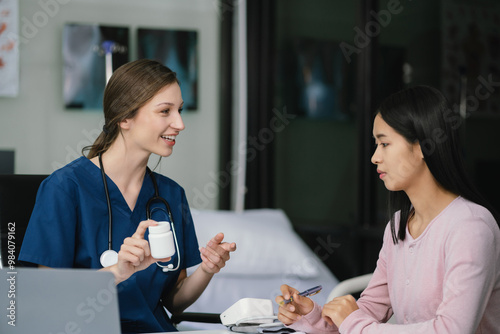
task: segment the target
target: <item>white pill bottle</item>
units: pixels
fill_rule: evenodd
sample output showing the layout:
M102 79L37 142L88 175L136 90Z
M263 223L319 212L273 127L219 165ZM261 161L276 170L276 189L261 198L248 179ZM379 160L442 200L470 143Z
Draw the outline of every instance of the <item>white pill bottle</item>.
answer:
M151 253L152 257L156 259L161 259L170 257L175 254L175 246L174 241L173 234L171 230L170 222L166 221L161 221L155 226L148 226L149 234L149 241Z

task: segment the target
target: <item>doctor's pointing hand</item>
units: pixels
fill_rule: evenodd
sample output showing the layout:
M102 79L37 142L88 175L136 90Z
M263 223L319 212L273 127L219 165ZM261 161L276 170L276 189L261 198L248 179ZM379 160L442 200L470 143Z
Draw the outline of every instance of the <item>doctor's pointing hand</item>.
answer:
M236 245L233 241L232 243L222 242L224 237L224 233L219 233L207 243L206 248L200 247L200 252L202 260L201 268L207 273L212 274L218 273L225 265L226 261L230 260L230 252L236 251Z

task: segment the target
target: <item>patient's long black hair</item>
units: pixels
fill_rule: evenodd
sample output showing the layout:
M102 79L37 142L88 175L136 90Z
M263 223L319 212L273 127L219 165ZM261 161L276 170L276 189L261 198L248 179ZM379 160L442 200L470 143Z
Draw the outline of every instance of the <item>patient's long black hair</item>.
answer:
M461 196L486 208L492 213L498 223L500 222L499 215L474 186L466 172L458 130L463 120L451 107L449 103L442 93L436 89L428 86L418 86L402 90L390 96L382 102L377 112L383 120L410 143L419 143L426 163L431 173L436 180L444 189ZM394 243L405 239L407 222L413 211L410 200L404 191L390 191L388 208L391 219L391 230ZM400 222L398 231L396 231L395 216L396 211L400 211Z

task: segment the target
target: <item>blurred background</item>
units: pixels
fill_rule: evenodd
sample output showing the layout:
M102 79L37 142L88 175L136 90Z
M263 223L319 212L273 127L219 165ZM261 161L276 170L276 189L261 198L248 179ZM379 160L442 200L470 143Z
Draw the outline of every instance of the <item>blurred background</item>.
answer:
M105 54L76 33L64 42L63 36L68 27L83 26L102 31L109 27L120 36L119 62L150 56L138 49L152 50L151 43L166 43L164 38L155 42L141 40L139 32L159 32L160 37L175 30L176 41L189 35L189 57L184 55L189 88L184 91L195 98L191 108L183 113L186 129L180 136L172 157L162 160L157 170L182 184L192 207L197 209L232 210L259 208L282 208L299 234L340 280L373 271L381 244L382 232L388 220L385 207L387 194L370 160L373 149L371 130L373 115L382 99L401 88L420 84L433 85L445 94L461 118L460 127L467 167L480 189L496 208L500 209L500 130L500 3L496 0L379 0L285 0L144 0L140 2L128 0L46 0L42 1L13 1L17 9L18 62L14 69L19 81L17 93L0 96L0 173L48 174L81 155L81 149L93 142L102 129L103 117L98 102L84 109L65 103L64 92L70 88L65 78L65 47L71 45L74 50L84 49L82 54L93 53L99 64L86 72L105 71ZM104 76L99 75L99 82L86 85L103 85ZM0 62L0 77L4 67L14 65ZM0 28L0 43L5 40ZM152 157L153 167L159 158ZM0 54L6 59L5 47Z

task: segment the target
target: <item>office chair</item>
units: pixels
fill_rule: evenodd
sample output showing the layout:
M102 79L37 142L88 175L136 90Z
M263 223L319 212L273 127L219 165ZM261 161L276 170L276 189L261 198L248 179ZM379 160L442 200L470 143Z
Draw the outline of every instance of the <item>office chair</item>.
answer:
M0 267L7 268L9 263L17 267L22 265L17 260L26 230L35 202L37 191L41 182L48 176L46 175L17 175L13 174L7 175L0 175L0 246L1 250L0 255Z
M356 294L360 293L367 287L370 280L373 274L373 273L363 275L344 280L335 286L330 293L327 299L327 303L334 299L334 298L350 294Z
M180 323L185 321L188 322L206 323L215 324L222 324L220 317L220 314L216 313L206 313L190 312L187 312L176 315L172 315L171 318L172 323L176 326Z

